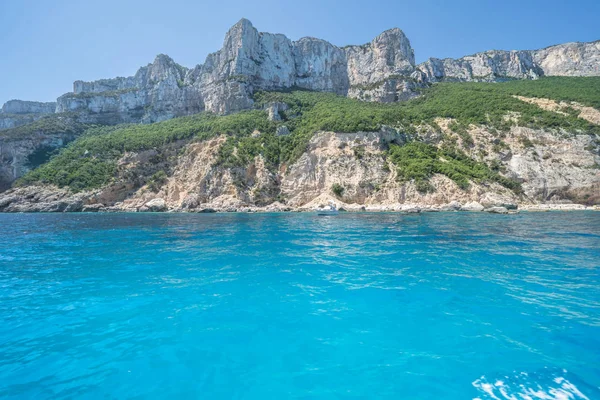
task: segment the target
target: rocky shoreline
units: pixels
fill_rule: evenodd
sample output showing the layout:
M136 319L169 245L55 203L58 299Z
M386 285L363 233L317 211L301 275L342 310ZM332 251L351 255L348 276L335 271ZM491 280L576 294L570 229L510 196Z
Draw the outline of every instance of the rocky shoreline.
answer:
M249 205L232 198L222 198L218 201L190 206L185 204L179 207L169 207L163 198L155 198L142 204L138 203L120 202L109 204L94 202L93 197L85 193L73 194L63 189L42 190L32 187L30 188L19 188L0 194L0 212L9 213L37 213L80 212L84 213L113 212L153 212L198 213L228 213L313 212L319 207L325 205L329 200L321 196L308 203L301 206L292 206L277 202L262 206ZM411 203L373 204L348 204L336 200L340 212L396 212L410 214L433 212L484 212L498 214L514 214L522 211L531 212L566 211L600 211L600 206L588 206L580 204L564 203L525 204L499 202L489 202L484 204L474 201L462 203L458 201L453 201L443 204L415 204Z

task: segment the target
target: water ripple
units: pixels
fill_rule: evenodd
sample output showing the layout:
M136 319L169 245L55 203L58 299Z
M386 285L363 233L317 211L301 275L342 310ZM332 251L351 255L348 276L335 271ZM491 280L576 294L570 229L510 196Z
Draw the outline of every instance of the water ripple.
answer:
M0 252L0 398L290 398L387 398L600 399L600 213L532 213L507 216L453 213L419 215L379 214L343 214L335 218L318 218L309 214L225 215L118 214L78 215L27 214L1 215Z

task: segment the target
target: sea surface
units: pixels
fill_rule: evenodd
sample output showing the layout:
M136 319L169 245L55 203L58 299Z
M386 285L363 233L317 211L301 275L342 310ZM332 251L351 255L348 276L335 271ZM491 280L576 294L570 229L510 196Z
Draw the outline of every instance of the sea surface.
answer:
M556 212L509 215L446 213L415 215L385 214L341 214L334 218L307 214L30 214L0 215L0 399L422 399L600 399L600 212Z

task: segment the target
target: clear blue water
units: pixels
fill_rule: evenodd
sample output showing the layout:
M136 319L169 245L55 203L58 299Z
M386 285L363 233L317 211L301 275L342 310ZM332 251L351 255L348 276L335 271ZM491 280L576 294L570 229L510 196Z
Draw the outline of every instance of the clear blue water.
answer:
M347 214L336 217L318 217L306 214L227 215L125 214L40 214L0 215L0 399L127 398L282 399L286 398L535 399L600 399L600 212L500 215L449 213L418 215L378 214Z

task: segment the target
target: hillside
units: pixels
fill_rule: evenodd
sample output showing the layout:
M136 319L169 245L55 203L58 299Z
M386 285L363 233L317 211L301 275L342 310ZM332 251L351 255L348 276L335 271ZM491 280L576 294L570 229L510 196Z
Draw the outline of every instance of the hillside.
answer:
M164 199L166 206L177 209L211 205L262 206L278 201L298 208L323 195L335 196L347 203L370 204L402 203L439 204L456 200L467 202L494 197L505 203L531 203L562 200L593 204L598 202L600 127L597 116L600 100L600 78L553 77L534 80L499 83L439 83L423 90L420 97L406 102L389 104L364 102L333 94L301 90L282 92L257 92L253 99L255 109L224 116L206 113L145 125L132 125L90 129L45 164L29 173L17 182L21 191L46 185L66 189L61 196L92 204L98 202L106 206L138 208L154 198Z

